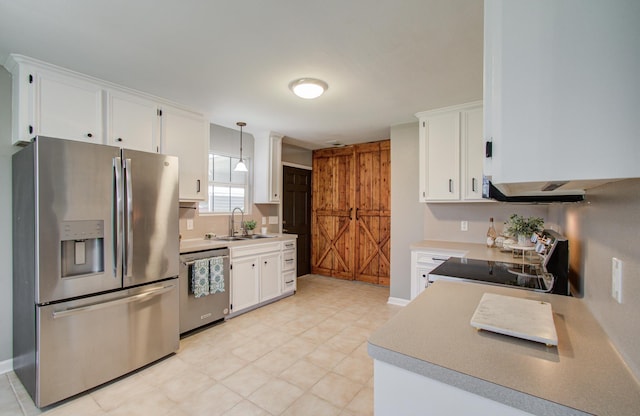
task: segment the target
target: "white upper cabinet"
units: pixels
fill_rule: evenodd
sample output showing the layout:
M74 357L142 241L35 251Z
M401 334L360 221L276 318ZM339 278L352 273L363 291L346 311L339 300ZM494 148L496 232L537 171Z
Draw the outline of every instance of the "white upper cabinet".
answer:
M543 190L549 183L571 181L557 190L585 189L615 179L640 177L640 141L637 136L640 128L640 84L637 79L640 72L640 23L640 2L609 2L594 0L568 2L536 1L485 0L484 29L484 85L485 139L492 141L493 156L485 162L485 174L492 176L492 182L512 194Z
M271 133L268 136L254 135L254 203L279 203L281 200L281 173L282 169L281 164L282 140L283 136Z
M96 143L103 143L103 125L102 88L94 84L54 70L46 66L31 65L26 58L13 54L7 62L7 67L13 76L12 133L13 143L27 142L37 135Z
M171 106L163 105L161 112L161 119L162 153L177 156L179 160L179 187L180 200L189 201L204 201L208 193L208 180L207 171L209 140L209 125L203 117L198 114L186 111Z
M483 163L484 148L483 137L483 111L482 107L478 107L472 109L461 111L461 138L462 154L463 158L462 163L462 179L463 199L468 201L475 200L482 201Z
M426 167L425 187L423 191L425 201L446 200L458 200L460 196L460 115L458 111L432 116L421 120L421 140L423 161L420 165Z
M12 135L14 144L28 142L38 135L112 145L135 150L164 153L178 156L180 165L180 200L201 201L207 197L207 167L209 140L209 123L201 114L190 111L161 98L146 94L20 55L10 55L6 67L12 74Z
M420 119L419 154L420 161L419 170L419 202L461 202L482 201L482 163L483 159L482 146L482 102L474 102L415 114Z
M108 115L107 134L107 144L124 147L128 149L153 152L157 152L159 144L159 127L158 106L156 102L133 95L109 90L107 94Z

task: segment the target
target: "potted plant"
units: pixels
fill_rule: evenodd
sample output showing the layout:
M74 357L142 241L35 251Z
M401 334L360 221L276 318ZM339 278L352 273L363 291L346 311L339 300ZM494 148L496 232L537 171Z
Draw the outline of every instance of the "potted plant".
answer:
M513 237L517 237L518 241L518 245L523 246L529 245L531 241L531 237L534 232L540 231L543 229L544 221L541 217L530 217L526 218L520 215L512 214L506 224L506 232Z
M252 219L250 220L248 220L244 221L244 228L247 234L251 235L256 226L256 221Z

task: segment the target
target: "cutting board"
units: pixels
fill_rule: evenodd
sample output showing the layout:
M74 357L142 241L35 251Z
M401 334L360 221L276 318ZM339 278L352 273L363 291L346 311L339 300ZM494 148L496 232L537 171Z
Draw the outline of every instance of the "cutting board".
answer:
M484 293L477 307L471 320L471 326L480 329L542 343L551 346L558 346L558 340L553 318L551 303L488 293Z

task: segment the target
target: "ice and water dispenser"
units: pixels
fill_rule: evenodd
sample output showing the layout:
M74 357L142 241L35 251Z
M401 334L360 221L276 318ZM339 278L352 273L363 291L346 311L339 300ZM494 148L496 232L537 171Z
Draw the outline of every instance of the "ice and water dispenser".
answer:
M67 278L76 277L104 272L104 220L86 220L84 221L65 221L61 223L61 278Z

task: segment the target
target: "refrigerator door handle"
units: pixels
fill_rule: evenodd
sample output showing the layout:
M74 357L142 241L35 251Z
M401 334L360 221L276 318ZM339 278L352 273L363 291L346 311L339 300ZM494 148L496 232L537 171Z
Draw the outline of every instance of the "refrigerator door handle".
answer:
M133 255L133 204L131 159L126 157L124 167L125 174L126 200L126 222L125 245L124 272L124 277L132 277Z
M154 289L131 296L127 296L104 302L92 304L60 311L53 312L52 315L53 319L63 318L85 312L93 311L106 308L124 304L148 299L173 290L177 286L173 285L169 285Z
M123 198L122 165L120 156L113 158L114 182L114 213L115 219L113 223L114 228L113 237L113 255L114 261L113 272L115 278L119 277L119 272L122 267L122 246L123 224Z

